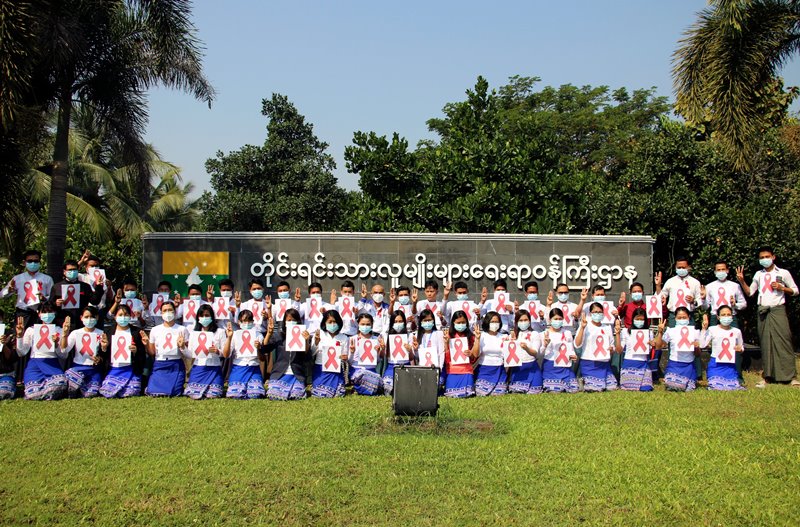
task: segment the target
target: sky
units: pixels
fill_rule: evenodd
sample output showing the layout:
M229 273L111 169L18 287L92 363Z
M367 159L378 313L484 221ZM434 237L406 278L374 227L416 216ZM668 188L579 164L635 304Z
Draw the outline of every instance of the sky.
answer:
M696 20L696 14L707 5L706 0L575 0L567 3L548 0L483 1L459 0L389 2L354 0L328 1L196 0L193 7L193 22L205 47L204 72L219 93L211 108L180 91L155 89L149 95L149 122L146 138L166 160L181 167L183 180L195 184L194 197L211 188L204 162L218 151L229 153L247 144L262 145L266 137L267 119L261 115L261 101L275 93L285 94L313 126L317 137L329 144L328 151L337 162L335 173L341 186L351 190L358 188L358 175L347 173L343 155L356 130L391 136L396 131L412 145L432 137L425 124L428 119L439 116L445 103L462 101L480 74L496 89L514 75L540 77L539 87L569 84L634 89L655 87L657 94L672 97L671 57L683 32ZM800 85L800 70L797 59L782 71L786 85Z

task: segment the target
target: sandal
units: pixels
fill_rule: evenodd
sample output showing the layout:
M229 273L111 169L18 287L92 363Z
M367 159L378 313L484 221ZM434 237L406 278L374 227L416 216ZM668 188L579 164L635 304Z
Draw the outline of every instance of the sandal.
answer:
M767 383L763 380L761 381L759 381L755 386L756 388L763 389L766 387Z

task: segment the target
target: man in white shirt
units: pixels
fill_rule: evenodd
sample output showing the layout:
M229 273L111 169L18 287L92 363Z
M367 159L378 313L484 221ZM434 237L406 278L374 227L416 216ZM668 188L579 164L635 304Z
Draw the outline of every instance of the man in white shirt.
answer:
M758 313L758 329L763 365L763 379L755 386L762 389L769 382L789 383L793 386L800 386L800 382L796 378L795 358L790 327L785 308L786 297L798 295L798 289L791 275L787 270L778 268L774 263L775 257L774 250L767 245L758 250L759 265L763 268L756 272L750 285L745 282L743 265L737 268L737 278L746 296L757 295Z
M690 275L691 271L691 266L687 257L680 256L676 258L675 269L676 275L668 279L661 290L662 301L666 298L667 310L669 311L668 322L668 327L675 327L675 310L679 307L686 307L692 314L695 309L701 305L701 284L697 279Z

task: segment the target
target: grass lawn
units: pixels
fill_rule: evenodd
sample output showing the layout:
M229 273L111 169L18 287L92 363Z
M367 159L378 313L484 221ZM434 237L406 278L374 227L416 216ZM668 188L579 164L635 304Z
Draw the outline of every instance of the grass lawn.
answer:
M391 417L391 399L350 396L337 400L310 400L286 403L263 401L192 401L185 399L80 400L36 403L17 400L0 404L0 525L46 524L51 525L108 524L164 525L265 524L296 525L576 525L797 525L800 521L800 390L774 385L765 389L734 393L697 392L685 394L663 392L520 396L464 400L442 400L438 421L398 422Z

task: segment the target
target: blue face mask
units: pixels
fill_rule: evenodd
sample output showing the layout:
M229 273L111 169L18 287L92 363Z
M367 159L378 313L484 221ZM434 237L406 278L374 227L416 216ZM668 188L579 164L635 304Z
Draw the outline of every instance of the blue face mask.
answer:
M528 293L527 296L527 300L531 301L535 301L538 300L538 293Z
M567 293L560 293L556 295L560 303L565 303L567 302L569 298L569 294Z
M126 290L128 291L124 291L124 297L127 299L135 299L137 295L137 294L136 290Z
M406 326L405 323L399 322L395 322L397 323L393 323L392 329L393 328L395 332L400 333L404 332L406 330Z
M406 295L404 295L398 297L398 302L402 305L408 305L410 302L410 297Z
M69 270L65 271L65 278L69 281L73 281L77 279L78 277L78 271L74 269L73 270Z
M689 270L685 268L676 268L676 275L682 278L686 277L689 273Z
M633 322L634 327L638 329L642 329L643 328L645 324L645 320L638 319L634 319Z
M643 293L641 292L635 292L630 294L633 301L638 302L642 300L643 298Z
M194 301L198 302L202 300L202 296L199 294L193 294L189 296L189 299Z
M563 325L563 320L561 319L557 319L555 320L551 320L550 326L555 329L560 329Z
M131 320L129 316L125 315L126 316L117 316L115 319L117 324L121 327L125 327L129 325Z
M728 326L732 325L733 317L729 315L730 316L720 316L719 319L720 324L724 326Z
M97 323L97 319L95 318L82 318L82 322L84 326L85 327L91 329L95 327Z
M40 262L26 262L25 267L26 265L26 270L33 273L37 272L40 270L41 266Z
M367 325L363 326L359 326L359 332L364 335L367 335L372 333L372 326L370 325Z
M290 295L290 292L288 291L280 291L282 292L278 292L278 297L281 299L288 299Z
M593 298L593 301L601 303L605 301L606 299L604 295L598 295Z
M520 321L518 324L518 329L522 331L527 331L530 327L530 322L528 321Z
M715 272L715 277L716 277L718 281L723 281L727 279L728 273L729 272L723 271L719 271Z
M597 323L598 323L602 322L603 318L603 313L592 313L590 314L592 322Z
M456 332L462 333L466 331L467 329L467 324L465 323L457 323L453 325Z
M457 296L457 300L460 301L466 301L469 299L469 295L467 294L458 294Z
M47 313L41 313L40 316L41 321L45 324L52 324L55 318L55 313L51 312Z
M335 333L339 330L339 326L337 323L333 322L328 322L330 323L326 323L326 331L329 333Z
M432 320L422 321L421 325L424 330L429 331L433 329L435 324Z
M774 259L770 258L761 258L759 259L759 263L762 267L767 268L769 268L772 264Z
M212 321L212 317L204 316L205 317L200 317L198 318L198 322L204 327L209 327Z
M263 296L264 293L262 289L251 290L251 296L256 300L260 300Z
M255 324L251 321L252 322L240 322L240 328L245 330L249 330L253 329L254 325Z
M675 322L676 326L685 326L689 325L690 320L687 318L685 319L676 319Z

